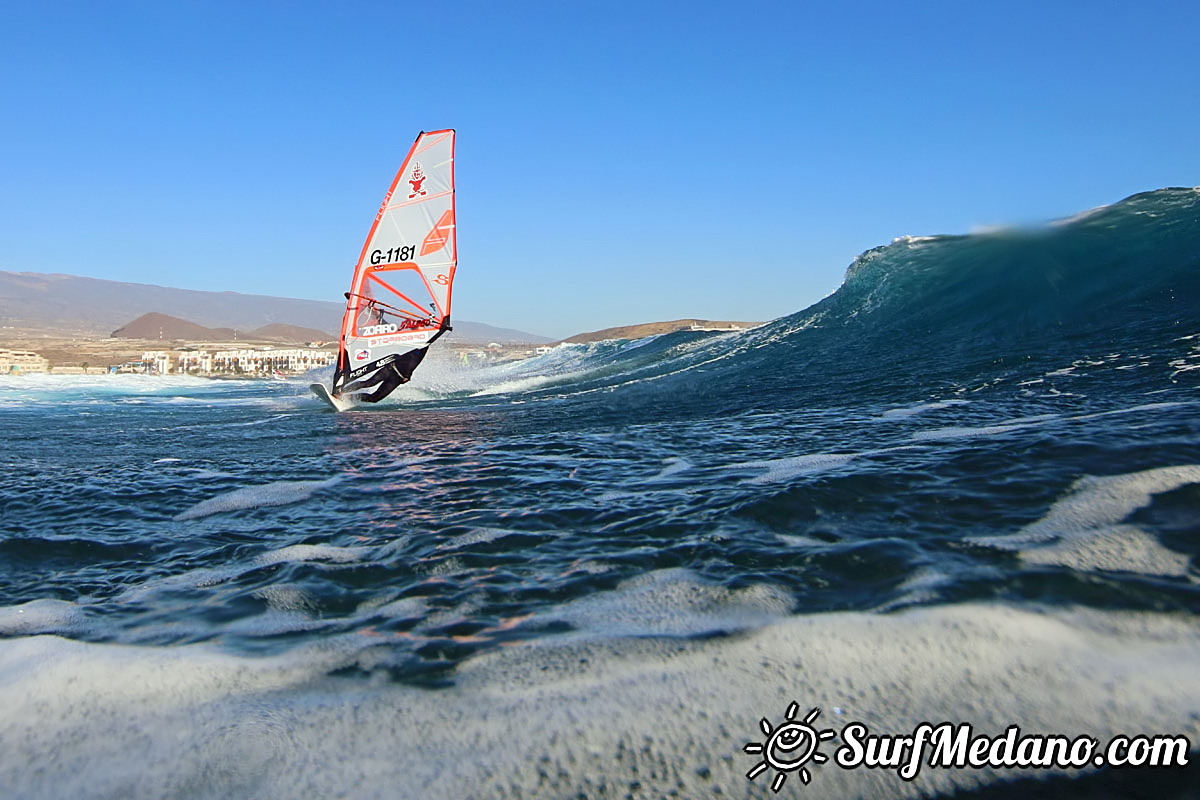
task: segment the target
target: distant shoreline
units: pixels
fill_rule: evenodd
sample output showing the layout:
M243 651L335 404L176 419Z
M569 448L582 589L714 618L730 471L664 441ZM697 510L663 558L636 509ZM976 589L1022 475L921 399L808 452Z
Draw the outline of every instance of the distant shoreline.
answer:
M290 369L280 364L270 364L263 368L239 372L209 369L178 370L179 358L223 351L255 351L268 361L293 351L303 350L329 357L337 353L337 342L322 342L314 346L267 341L200 341L116 338L84 334L53 335L37 331L0 329L0 351L36 354L46 361L40 368L22 369L16 373L0 368L0 374L79 374L96 375L110 373L112 368L145 361L148 354L163 354L171 366L168 374L237 379L259 377L270 379L273 369L278 369L285 375L303 374L313 367ZM478 363L520 359L534 355L540 345L529 343L504 344L455 341L448 336L436 347L438 352ZM125 369L122 374L140 373L142 369Z
M167 375L161 375L154 373L124 372L115 372L99 368L91 368L85 373L69 367L65 368L59 367L47 372L0 373L0 380L23 379L38 377L79 377L113 379L129 377L144 378L194 378L200 380L231 381L241 380L270 382L282 380L268 375L258 374L246 374L240 375L224 374L175 373ZM299 375L288 375L287 378L295 378Z
M331 341L303 345L276 341L204 341L124 338L69 331L44 331L9 327L0 329L0 350L32 353L45 359L45 369L33 369L32 373L100 375L110 373L112 368L143 361L147 353L169 354L170 364L177 364L182 355L231 350L259 351L307 349L327 353L336 353L338 343ZM615 327L576 335L551 344L531 343L457 341L450 335L438 347L438 352L478 363L524 359L559 344L584 344L607 340L636 339L684 330L711 331L744 330L759 326L762 322L720 321L690 318ZM200 377L227 378L271 378L270 370L239 373L207 370L175 371L169 374L191 374ZM290 371L283 369L285 375L301 374L308 370ZM6 370L0 370L0 374L11 374Z

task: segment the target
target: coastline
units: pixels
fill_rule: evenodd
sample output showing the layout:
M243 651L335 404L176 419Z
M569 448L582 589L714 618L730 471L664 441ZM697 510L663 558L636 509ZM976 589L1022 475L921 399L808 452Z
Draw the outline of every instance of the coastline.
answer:
M261 338L221 340L173 338L136 338L116 337L82 329L37 329L0 325L0 356L18 354L34 357L39 366L22 365L19 370L0 364L0 374L64 374L85 375L149 373L172 374L227 378L272 377L275 370L287 375L305 374L313 366L297 367L284 364L281 351L307 351L312 355L299 358L306 363L325 360L318 353L337 355L337 341L289 341ZM703 331L735 331L758 327L762 322L732 322L691 318L614 327L575 335L553 343L469 340L458 340L451 334L443 339L436 352L471 365L526 359L563 344L582 344L619 339L636 339L684 330ZM239 371L226 365L221 369L212 369L213 355L224 352L228 359L235 351L245 360L273 362L261 368ZM158 360L153 368L147 362Z
M56 334L16 329L0 329L0 351L32 353L46 360L43 368L16 371L0 370L0 374L28 375L33 374L78 375L135 374L153 371L123 366L146 361L150 354L160 354L171 365L168 374L224 379L272 378L272 369L237 371L205 369L178 370L177 366L182 357L207 353L236 351L242 353L252 351L268 356L301 350L311 353L315 361L327 357L331 363L337 353L337 342L303 343L259 340L203 341L116 338L85 333ZM536 354L539 345L528 343L486 343L458 341L446 336L437 351L443 355L473 363L489 363L527 358ZM286 375L303 374L313 367L293 369L279 364L275 368Z

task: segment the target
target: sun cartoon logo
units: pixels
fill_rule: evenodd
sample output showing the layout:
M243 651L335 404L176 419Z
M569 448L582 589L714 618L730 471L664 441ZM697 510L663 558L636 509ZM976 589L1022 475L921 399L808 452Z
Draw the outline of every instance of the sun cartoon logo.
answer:
M749 742L744 747L745 753L762 755L763 759L747 772L747 778L753 780L769 767L774 767L778 772L771 787L774 792L779 792L785 782L788 773L798 770L801 781L807 786L812 776L804 765L810 760L816 763L824 763L829 759L818 751L820 742L836 736L836 731L829 729L818 732L811 726L820 713L820 707L814 707L801 723L794 721L798 710L798 704L792 701L785 714L786 721L773 729L771 723L764 717L760 722L760 727L766 737L764 742Z

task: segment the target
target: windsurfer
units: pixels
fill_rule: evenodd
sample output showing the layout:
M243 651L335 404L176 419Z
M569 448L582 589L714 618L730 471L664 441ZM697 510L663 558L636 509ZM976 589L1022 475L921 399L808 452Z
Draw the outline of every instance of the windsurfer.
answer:
M368 403L378 402L410 378L431 344L449 330L450 297L457 260L454 218L454 130L446 129L419 134L381 204L356 265L342 321L339 355L330 389L315 383L312 391L339 411L350 407L350 397ZM413 190L407 202L393 202L398 183L407 179ZM424 166L414 157L420 153Z

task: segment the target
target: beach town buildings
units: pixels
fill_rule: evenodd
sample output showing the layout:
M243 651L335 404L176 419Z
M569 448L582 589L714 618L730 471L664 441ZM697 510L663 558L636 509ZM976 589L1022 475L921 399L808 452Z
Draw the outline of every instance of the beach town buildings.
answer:
M314 368L331 366L336 359L336 352L314 348L267 348L263 349L240 349L213 352L210 372L229 373L270 374L276 371L286 373L302 373Z
M49 360L31 351L24 351L0 349L0 374L16 374L45 373L49 371Z
M242 348L210 351L200 350L174 351L147 351L143 353L139 371L153 372L157 374L186 374L209 375L219 374L236 375L269 375L274 373L297 374L316 368L329 367L336 359L336 353L315 347L279 348L267 347L258 349Z

